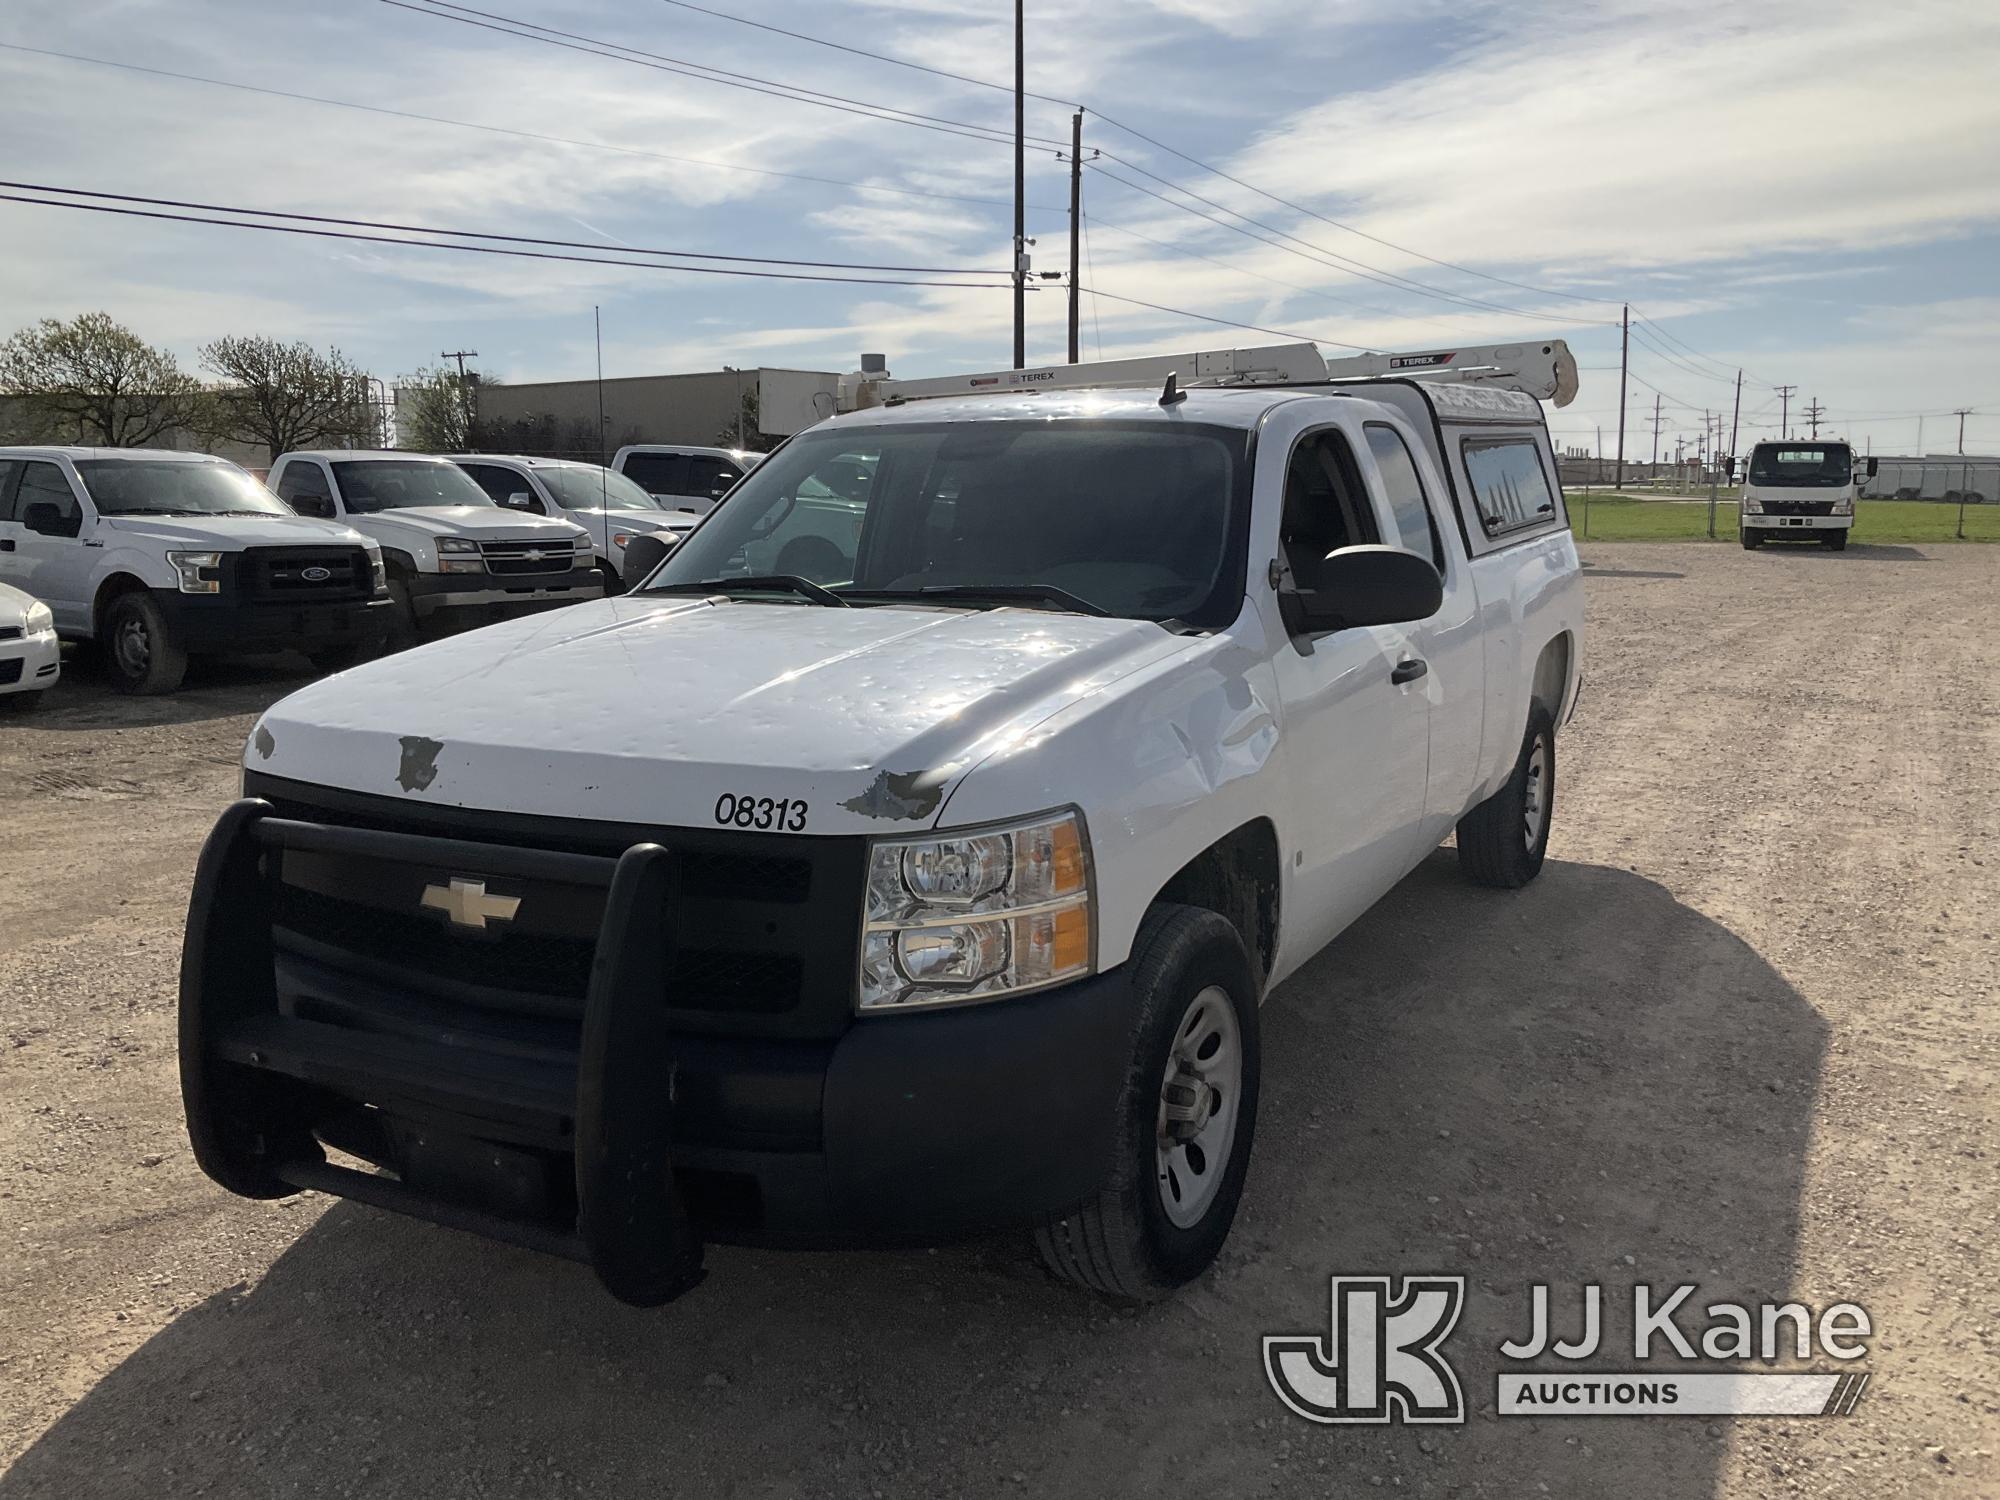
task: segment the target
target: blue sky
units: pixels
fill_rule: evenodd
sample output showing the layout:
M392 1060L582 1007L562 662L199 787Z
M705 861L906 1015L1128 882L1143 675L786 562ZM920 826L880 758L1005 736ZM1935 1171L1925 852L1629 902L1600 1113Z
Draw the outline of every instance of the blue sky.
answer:
M1662 392L1665 447L1732 401L1731 372L1744 368L1743 443L1777 422L1779 382L1826 406L1830 431L1898 452L1954 444L1953 407L1972 406L1967 448L2000 451L2000 4L1954 0L1889 7L1836 0L1691 0L1673 5L1405 0L1029 0L1028 87L1090 108L1085 144L1160 177L1279 231L1265 244L1090 172L1087 284L1122 296L1349 344L1404 349L1554 334L1569 338L1584 369L1582 396L1550 420L1566 446L1615 440L1619 300L1645 318L1633 346L1627 454L1650 455L1653 395ZM602 243L843 261L986 268L1006 265L1012 154L1002 145L864 118L477 30L372 0L10 0L0 23L0 115L10 178L96 189ZM906 375L1005 365L1011 305L1004 290L804 285L340 243L0 203L0 329L101 307L186 358L213 334L258 332L335 344L386 377L471 347L487 371L514 381L590 374L592 304L602 305L608 375L759 364L846 370L866 347ZM948 119L1010 126L1007 95L758 31L657 0L476 0L481 8L594 38ZM715 8L982 79L1011 73L1011 8L998 1L717 0ZM1085 299L1086 358L1271 341L1107 300ZM1067 167L1039 148L1028 163L1037 267L1067 264ZM429 123L48 57L40 49L462 121ZM1053 287L1030 298L1030 361L1062 357L1064 295ZM1098 112L1295 204L1287 208L1094 118ZM1029 133L1067 137L1068 108L1034 104Z

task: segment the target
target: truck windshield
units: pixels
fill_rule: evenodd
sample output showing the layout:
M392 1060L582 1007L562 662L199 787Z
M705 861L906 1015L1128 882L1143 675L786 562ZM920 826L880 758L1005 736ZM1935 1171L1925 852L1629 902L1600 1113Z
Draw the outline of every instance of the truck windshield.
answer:
M224 461L119 460L80 460L75 465L100 515L176 514L181 515L243 514L288 516L294 513L246 472Z
M1853 466L1851 449L1845 444L1760 443L1752 449L1747 483L1761 487L1794 486L1841 487L1851 482Z
M547 466L537 467L536 472L564 509L638 511L658 513L659 507L648 493L622 474L593 465Z
M492 507L495 503L462 468L448 461L400 460L336 461L331 465L347 510L363 514L401 508L445 506Z
M799 437L754 469L649 579L649 589L787 574L828 588L855 604L881 604L906 599L979 607L1014 604L1063 609L1065 597L1091 612L1219 629L1241 610L1248 511L1248 434L1242 429L1148 422L1005 421L837 427Z

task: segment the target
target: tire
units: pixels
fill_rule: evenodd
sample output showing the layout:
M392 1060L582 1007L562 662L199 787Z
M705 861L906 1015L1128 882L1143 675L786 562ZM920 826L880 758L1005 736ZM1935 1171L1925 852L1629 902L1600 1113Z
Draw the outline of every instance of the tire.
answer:
M1821 539L1822 545L1831 550L1838 551L1845 551L1850 533L1846 530L1838 530L1825 533Z
M1556 766L1554 721L1546 705L1533 703L1522 745L1512 774L1501 788L1457 823L1457 847L1461 872L1475 883L1498 888L1521 888L1537 875L1544 861L1555 804Z
M136 590L115 597L103 616L104 663L114 690L131 695L148 696L170 693L180 686L186 673L187 658L157 602L147 592Z
M626 585L609 562L600 561L597 566L605 597L614 597L626 593Z
M1214 911L1165 903L1154 906L1142 923L1129 961L1134 1008L1131 1048L1111 1150L1096 1195L1045 1221L1035 1231L1040 1257L1053 1274L1108 1298L1126 1302L1158 1301L1208 1268L1225 1241L1237 1212L1253 1141L1260 1077L1258 996L1252 967L1235 926ZM1192 1140L1166 1136L1168 1109L1207 1111L1201 1123L1184 1113L1179 1131L1193 1133ZM1181 1060L1202 1064L1192 1072Z
M1760 531L1755 528L1740 528L1740 534L1741 544L1744 550L1757 550L1762 543L1763 538Z
M385 650L392 652L408 648L416 644L419 636L417 618L409 584L406 578L392 573L388 580L387 589L392 601L386 631Z

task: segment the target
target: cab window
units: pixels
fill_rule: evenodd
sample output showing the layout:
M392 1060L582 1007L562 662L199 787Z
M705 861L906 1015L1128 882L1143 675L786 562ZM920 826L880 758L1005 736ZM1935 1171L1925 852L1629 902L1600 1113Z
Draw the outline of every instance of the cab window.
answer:
M325 519L334 518L336 511L324 473L317 463L309 460L296 460L287 464L279 476L276 494L300 515Z
M49 461L24 461L13 514L24 525L29 524L31 510L38 506L54 507L53 523L35 527L47 535L76 536L80 533L82 512L67 477L59 466Z
M665 453L635 453L627 455L623 463L622 472L649 493L657 495L681 495L691 493L684 484L687 461L686 455Z
M22 464L19 460L0 459L0 522L15 520L13 504L13 487Z
M1435 524L1415 462L1402 435L1387 424L1369 422L1363 430L1380 476L1401 548L1430 558L1442 573L1445 565L1442 542Z

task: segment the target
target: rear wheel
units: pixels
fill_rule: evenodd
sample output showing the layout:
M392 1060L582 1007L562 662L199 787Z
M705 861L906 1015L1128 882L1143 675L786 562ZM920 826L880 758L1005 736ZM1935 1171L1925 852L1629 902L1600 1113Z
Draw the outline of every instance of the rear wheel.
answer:
M1044 1222L1035 1235L1041 1256L1052 1273L1103 1295L1125 1301L1156 1301L1208 1268L1227 1237L1240 1199L1252 1145L1260 1078L1257 991L1252 968L1237 929L1219 913L1163 903L1147 914L1130 959L1135 1013L1132 1047L1110 1158L1104 1163L1102 1186L1092 1198Z
M184 679L188 659L159 606L148 592L133 590L114 599L104 613L105 662L114 689L131 695L158 695L174 691Z
M1533 879L1543 865L1553 813L1555 786L1555 738L1553 717L1547 707L1537 701L1531 708L1526 732L1513 773L1499 790L1460 820L1456 830L1460 871L1477 883L1500 888L1518 888Z

